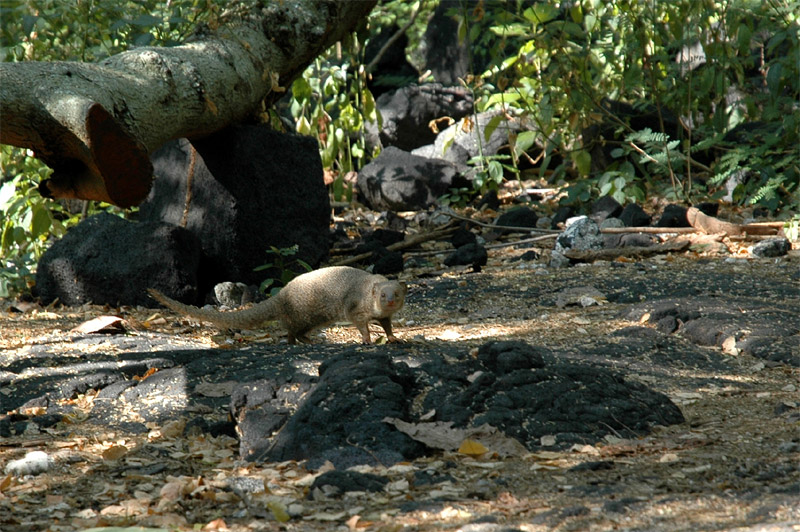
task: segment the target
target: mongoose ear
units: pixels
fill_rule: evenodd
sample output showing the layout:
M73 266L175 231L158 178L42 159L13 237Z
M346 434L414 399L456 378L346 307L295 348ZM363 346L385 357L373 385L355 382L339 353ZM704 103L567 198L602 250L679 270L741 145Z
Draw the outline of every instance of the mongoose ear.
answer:
M401 282L403 281L399 282L398 283L401 287L404 294L406 294L408 289L407 286L406 282Z

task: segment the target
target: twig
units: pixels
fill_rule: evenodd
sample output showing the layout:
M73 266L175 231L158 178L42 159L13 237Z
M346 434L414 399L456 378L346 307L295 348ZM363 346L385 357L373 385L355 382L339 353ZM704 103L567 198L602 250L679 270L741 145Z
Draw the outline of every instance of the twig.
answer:
M456 231L457 227L449 227L436 231L412 235L400 242L386 246L389 251L395 251L415 246L427 241L434 240L447 236ZM366 259L372 256L373 252L365 252L331 264L333 266L339 266L352 264Z
M646 233L651 234L671 233L676 234L694 233L698 231L692 227L657 227L644 226L640 227L629 227L607 228L600 229L601 233L612 234Z
M467 217L461 216L451 212L445 212L444 214L453 218L471 223L480 226L495 229L506 231L538 232L545 233L560 233L560 230L546 229L531 227L501 226L478 221Z
M530 243L557 238L558 234L550 234L524 239L507 242L488 245L484 246L487 249L496 249ZM417 257L452 253L454 251L451 247L447 249L426 251L412 252L407 255Z

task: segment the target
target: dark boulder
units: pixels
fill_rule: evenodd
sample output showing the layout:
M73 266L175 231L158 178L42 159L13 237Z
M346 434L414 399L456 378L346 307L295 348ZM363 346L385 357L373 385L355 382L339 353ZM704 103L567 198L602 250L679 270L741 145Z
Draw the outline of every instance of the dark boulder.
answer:
M383 94L377 98L376 105L382 117L382 127L379 133L380 142L383 147L394 146L407 151L435 142L436 133L431 130L430 122L443 117L449 117L457 120L471 113L473 109L472 95L466 89L459 87L446 87L439 84L426 84L424 85L411 85ZM368 129L374 129L377 133L377 125L369 122Z
M388 147L376 159L363 167L359 173L357 185L360 197L364 203L376 210L405 211L423 209L435 203L436 199L455 187L466 186L466 182L460 176L455 166L444 161L417 156L393 147Z
M172 296L187 300L196 300L197 272L201 257L200 242L189 230L162 222L135 223L107 213L91 217L80 223L47 250L39 262L36 277L36 292L45 305L57 299L67 305L95 304L152 306L152 301L146 293L147 288L156 288Z
M185 227L200 239L205 257L198 276L202 292L210 291L214 284L225 280L256 284L279 273L270 270L254 272L254 268L271 261L265 252L272 246L283 249L298 244L298 252L294 257L316 266L328 255L330 208L328 192L323 180L321 163L316 142L311 138L279 133L262 126L235 126L190 144L184 139L169 142L152 156L156 178L150 195L140 209L141 221L164 221L181 226L187 209ZM188 181L192 187L187 195ZM192 157L192 145L197 151Z

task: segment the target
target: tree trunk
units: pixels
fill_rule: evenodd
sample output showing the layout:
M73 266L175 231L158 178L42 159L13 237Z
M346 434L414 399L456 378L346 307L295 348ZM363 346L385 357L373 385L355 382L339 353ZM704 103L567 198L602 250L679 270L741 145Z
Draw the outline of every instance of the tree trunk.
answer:
M269 104L280 98L293 79L320 53L347 34L368 14L378 0L297 0L293 2L236 2L216 21L214 30L197 31L194 38L181 46L165 48L151 47L133 49L97 63L59 62L0 63L0 143L29 148L54 171L50 179L40 185L43 196L100 200L123 207L139 204L147 195L152 181L152 169L148 154L170 139L202 137L241 120L259 110L262 100Z

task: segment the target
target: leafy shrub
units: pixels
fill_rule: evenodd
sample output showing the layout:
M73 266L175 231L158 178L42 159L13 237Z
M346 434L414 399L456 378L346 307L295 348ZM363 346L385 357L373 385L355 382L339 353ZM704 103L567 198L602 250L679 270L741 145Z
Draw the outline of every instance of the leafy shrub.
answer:
M550 182L567 184L566 202L582 199L592 190L628 201L640 200L645 193L655 192L677 199L693 201L699 196L712 196L731 173L747 169L752 179L741 185L736 196L741 203L757 203L772 209L798 206L797 184L800 179L800 155L797 151L800 108L800 53L798 17L800 2L793 0L780 3L737 0L700 3L687 0L661 3L593 0L576 2L563 9L554 2L542 2L526 8L487 3L487 11L453 12L472 19L468 24L483 24L506 48L489 68L471 81L479 111L497 109L526 117L535 123L538 144L553 147L563 155L564 163L549 171L547 158L540 166L540 176L549 175ZM612 124L621 136L614 152L618 159L605 168L592 168L593 156L584 134L588 127L600 124ZM657 114L659 128L637 131L603 104L609 99L649 105ZM737 125L762 122L780 125L765 137L751 136L732 145L725 138ZM665 126L668 117L678 117L678 132ZM521 137L509 139L514 150Z

